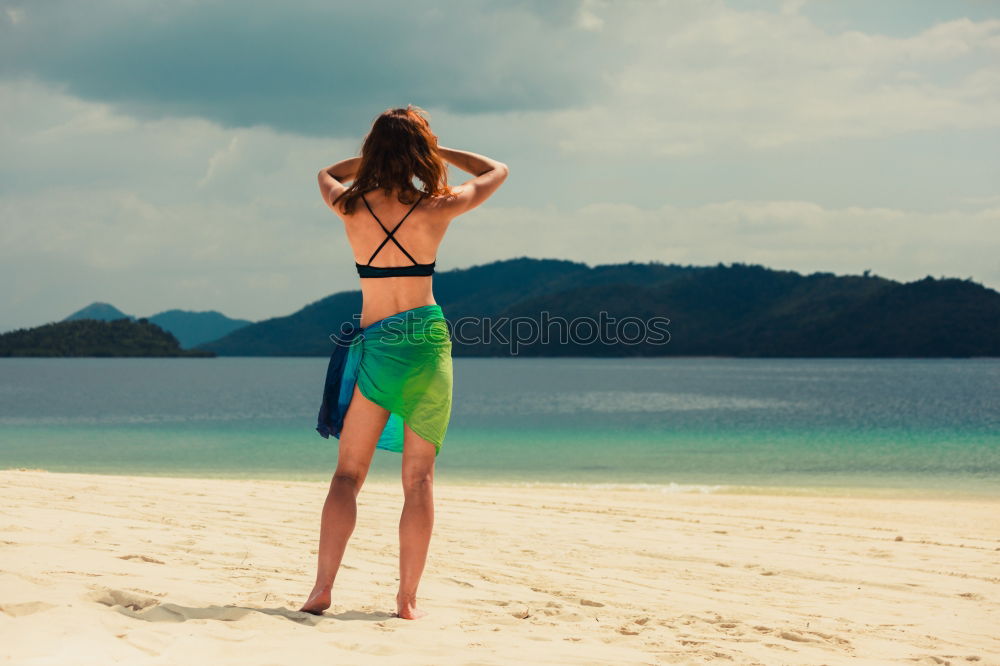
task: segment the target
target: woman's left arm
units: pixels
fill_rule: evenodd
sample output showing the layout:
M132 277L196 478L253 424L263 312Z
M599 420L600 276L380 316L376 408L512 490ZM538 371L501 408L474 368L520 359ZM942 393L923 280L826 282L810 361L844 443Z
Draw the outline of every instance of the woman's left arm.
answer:
M352 181L356 175L357 169L360 164L360 157L353 157L338 162L319 171L318 176L318 183L325 202L333 210L333 203L347 188L344 183Z

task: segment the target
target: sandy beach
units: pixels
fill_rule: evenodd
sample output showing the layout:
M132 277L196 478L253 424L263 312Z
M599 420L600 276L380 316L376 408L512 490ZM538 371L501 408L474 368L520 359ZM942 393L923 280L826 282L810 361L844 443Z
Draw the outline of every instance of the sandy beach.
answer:
M984 500L878 499L686 493L641 489L453 485L438 478L434 535L418 599L427 616L415 622L393 617L397 572L397 524L403 498L397 484L368 480L359 497L359 521L334 587L333 606L321 617L295 611L311 588L325 483L91 475L14 469L0 471L0 660L13 664L502 664L877 664L1000 664L1000 504Z

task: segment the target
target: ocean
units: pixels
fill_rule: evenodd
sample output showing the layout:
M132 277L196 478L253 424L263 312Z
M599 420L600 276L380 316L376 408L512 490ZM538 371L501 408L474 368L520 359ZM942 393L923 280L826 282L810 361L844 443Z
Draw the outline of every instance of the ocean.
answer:
M564 484L658 488L665 492L741 492L923 497L1000 497L1000 359L940 359L520 358L456 358L453 418L435 469L436 483ZM328 481L336 465L338 440L322 438L315 429L327 358L0 358L0 468L20 467L87 473ZM398 480L401 454L376 450L369 479Z

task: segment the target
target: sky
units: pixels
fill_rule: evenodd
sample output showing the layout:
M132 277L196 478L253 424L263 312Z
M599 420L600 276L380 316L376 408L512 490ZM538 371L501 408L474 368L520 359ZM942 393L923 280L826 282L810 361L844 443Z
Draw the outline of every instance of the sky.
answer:
M805 273L874 274L901 281L956 276L1000 290L1000 2L990 0L440 0L433 3L323 0L46 0L0 0L0 281L0 332L55 321L94 301L110 302L128 314L145 317L168 309L211 310L254 321L290 314L310 302L359 285L341 222L323 203L315 180L318 169L357 154L373 119L385 109L413 104L425 108L442 145L484 154L509 164L510 176L488 203L454 220L437 258L439 271L521 256L570 259L591 265L631 261L707 265L740 262ZM459 184L470 176L451 167L448 182Z

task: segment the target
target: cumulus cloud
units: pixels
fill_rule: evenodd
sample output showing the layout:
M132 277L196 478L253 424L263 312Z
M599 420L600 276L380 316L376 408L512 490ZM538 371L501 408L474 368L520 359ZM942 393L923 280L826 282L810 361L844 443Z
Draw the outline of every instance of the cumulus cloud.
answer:
M816 144L844 138L880 137L905 132L1000 127L1000 20L954 19L928 28L913 36L895 37L852 30L830 34L797 12L801 3L786 4L783 12L741 11L714 2L678 10L674 3L651 3L640 12L622 12L616 2L588 9L602 21L606 39L632 45L629 61L607 81L613 92L597 105L555 110L546 117L561 149L567 153L617 155L640 152L669 158L740 151L765 151L791 145Z

